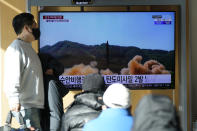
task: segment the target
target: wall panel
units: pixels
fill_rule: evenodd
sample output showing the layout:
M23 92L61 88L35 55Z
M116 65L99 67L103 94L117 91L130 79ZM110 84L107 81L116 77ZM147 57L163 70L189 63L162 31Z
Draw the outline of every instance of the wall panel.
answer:
M190 57L188 51L189 51L188 44L186 40L186 4L185 0L148 0L150 1L144 0L121 0L123 1L115 0L95 0L94 5L106 5L110 6L115 5L129 5L126 3L130 3L130 5L180 5L181 9L180 16L180 25L179 25L181 37L179 43L178 43L181 48L179 51L179 56L182 60L178 62L179 64L180 70L178 70L179 74L176 74L181 78L177 86L181 89L174 92L170 90L162 90L164 94L169 95L173 100L178 101L180 98L180 104L176 103L175 104L180 106L180 110L182 123L184 130L189 130L190 124L186 125L187 122L190 118L189 113L189 108L190 103L186 103L190 101L188 96L190 95L189 91L190 87L188 78L190 74L189 74L188 70L190 70L189 57ZM0 28L1 42L1 52L0 58L1 56L0 62L3 62L3 56L5 50L8 46L16 37L11 26L12 19L17 13L25 11L26 0L12 0L0 0L0 11L1 9L0 18L0 23L2 28ZM160 90L155 90L152 92L149 90L140 90L136 91L131 91L133 101L137 101L133 103L135 108L137 102L143 95L151 93L161 93ZM63 4L67 5L72 6L70 0L44 0L46 1L39 0L43 7L45 5L60 6ZM3 105L2 110L2 124L5 119L5 116L8 109L7 101L5 97L3 91L1 94L1 104ZM74 91L69 93L69 95L64 98L65 105L68 105L73 99L74 94L79 93ZM73 10L79 11L81 7L77 7L73 9L74 10L63 7L56 7L56 9L52 7L47 7L46 10L52 8L55 10ZM34 5L39 5L38 0L27 0ZM37 51L38 49L38 45L36 41L33 45L33 48ZM193 79L195 79L195 62L194 60L193 72ZM1 76L0 90L2 91L3 83L3 78ZM37 7L33 7L32 13L37 14ZM0 70L2 76L3 76L3 66ZM92 10L92 7L85 9ZM195 6L195 4L191 4L191 7ZM151 7L147 7L147 9L151 10ZM192 18L194 18L194 14L192 14ZM195 0L190 0L194 3ZM195 43L194 37L192 35L194 42ZM193 48L196 45L192 44ZM195 47L192 51L195 52ZM194 57L191 59L193 60L196 58ZM195 28L194 23L193 25L191 25ZM176 96L182 96L179 98ZM56 5L57 1L59 4ZM193 84L195 87L195 82ZM175 92L175 97L173 96ZM193 11L193 7L191 11ZM196 89L192 90L195 91ZM193 107L196 108L196 106ZM72 8L74 7L69 7Z

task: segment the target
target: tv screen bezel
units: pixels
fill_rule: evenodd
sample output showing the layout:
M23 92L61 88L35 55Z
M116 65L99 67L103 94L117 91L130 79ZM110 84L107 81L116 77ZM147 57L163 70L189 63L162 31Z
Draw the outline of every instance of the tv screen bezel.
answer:
M179 40L178 35L179 37L178 32L178 25L177 21L178 17L177 17L178 15L177 14L178 10L178 6L174 6L177 7L177 8L173 8L167 9L165 5L164 7L166 8L163 8L163 6L159 6L161 7L164 9L158 9L150 10L146 11L148 10L135 10L119 11L120 10L116 11L99 11L101 10L97 11L96 10L94 11L47 11L49 10L45 11L40 11L38 16L39 22L39 28L40 26L40 13L62 13L60 12L67 13L65 12L72 13L79 13L96 12L174 12L174 18L175 20L174 29L175 27L174 32L174 48L175 52L174 57L175 57L174 74L174 83L173 87L175 88L167 87L169 88L164 87L160 87L154 88L156 87L142 88L131 88L129 89L135 90L152 89L175 89L177 85L177 81L179 80L178 78L178 74L177 70L179 70L178 67L178 38ZM39 44L38 49L40 53L40 41L39 39L38 46ZM81 88L73 88L75 90L81 90ZM158 6L153 6L156 7ZM71 89L72 89L72 88L68 88ZM139 7L141 7L140 5Z

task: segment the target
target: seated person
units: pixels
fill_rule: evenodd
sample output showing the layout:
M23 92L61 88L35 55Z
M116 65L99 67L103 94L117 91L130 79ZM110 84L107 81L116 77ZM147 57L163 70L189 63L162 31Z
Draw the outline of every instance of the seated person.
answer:
M62 126L61 131L80 131L84 125L84 124L90 120L95 119L100 113L102 109L102 97L105 87L104 83L104 79L101 75L97 74L91 74L86 76L85 76L82 87L82 92L74 96L74 102L68 107L66 112L64 114L62 120Z
M133 118L130 114L131 105L130 98L130 91L124 85L117 83L110 85L104 93L103 97L104 107L104 108L100 115L95 119L86 123L83 129L83 131L131 131L133 123Z
M143 97L140 101L135 111L133 131L181 131L180 123L179 122L179 118L175 108L172 102L168 96L160 95L155 95L151 94Z
M45 97L45 109L41 111L41 126L43 130L44 131L59 131L61 126L61 119L64 112L63 111L63 102L62 97L63 97L69 92L67 88L65 88L63 84L60 82L58 77L64 72L64 66L60 64L57 60L48 54L47 54L42 53L38 54L40 58L43 70L44 85Z

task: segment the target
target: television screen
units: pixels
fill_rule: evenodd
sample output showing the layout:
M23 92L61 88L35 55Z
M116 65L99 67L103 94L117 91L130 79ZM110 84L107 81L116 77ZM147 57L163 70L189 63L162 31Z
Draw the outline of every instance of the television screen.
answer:
M55 58L64 65L64 73L59 78L66 87L72 89L80 89L85 75L93 73L99 73L103 75L105 80L105 84L109 85L116 82L124 84L131 89L175 89L175 12L40 12L39 17L39 23L41 32L41 36L39 42L39 52L51 54Z

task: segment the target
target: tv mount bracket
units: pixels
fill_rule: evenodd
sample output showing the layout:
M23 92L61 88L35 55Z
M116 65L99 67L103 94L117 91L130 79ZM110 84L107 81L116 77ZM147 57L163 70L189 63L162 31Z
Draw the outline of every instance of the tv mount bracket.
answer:
M85 5L92 4L92 0L72 0L72 4L79 5Z

